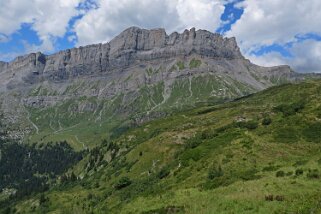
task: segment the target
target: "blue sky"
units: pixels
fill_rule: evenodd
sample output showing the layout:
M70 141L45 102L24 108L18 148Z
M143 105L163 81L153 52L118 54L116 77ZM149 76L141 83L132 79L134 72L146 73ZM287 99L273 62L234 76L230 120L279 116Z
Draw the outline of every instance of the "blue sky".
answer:
M321 28L320 19L321 1L317 0L298 1L292 0L275 0L271 1L247 0L141 0L139 5L135 0L122 0L121 6L118 0L52 0L50 4L44 0L0 0L0 60L9 61L20 55L39 51L49 54L57 51L94 43L106 42L126 28L134 25L145 28L164 27L168 33L175 31L182 31L186 28L194 27L220 33L227 37L235 36L243 54L252 61L263 66L271 66L281 64L288 64L300 72L321 72Z

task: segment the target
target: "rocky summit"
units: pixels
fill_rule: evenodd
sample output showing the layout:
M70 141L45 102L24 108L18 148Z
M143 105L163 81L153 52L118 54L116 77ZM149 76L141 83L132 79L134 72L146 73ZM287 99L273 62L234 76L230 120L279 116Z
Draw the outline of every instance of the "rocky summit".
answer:
M10 63L0 62L0 70L1 112L4 116L3 122L6 126L10 137L24 141L45 141L61 139L68 139L76 145L94 145L96 140L102 135L109 135L136 124L140 124L157 117L161 117L174 111L209 102L219 102L232 99L253 93L271 86L299 80L306 77L293 72L289 66L263 67L258 66L243 57L237 44L235 38L225 38L218 34L193 28L182 33L167 34L164 29L155 29L149 30L131 27L117 36L108 43L92 45L65 50L52 55L46 55L42 53L34 53L18 57Z

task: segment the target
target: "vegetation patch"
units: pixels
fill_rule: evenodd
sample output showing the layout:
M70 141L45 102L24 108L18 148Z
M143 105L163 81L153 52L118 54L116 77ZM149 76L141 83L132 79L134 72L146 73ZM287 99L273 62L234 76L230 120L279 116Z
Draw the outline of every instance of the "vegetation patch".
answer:
M178 62L176 63L178 64L176 64L179 69L180 70L184 70L185 69L185 65L184 62L180 61Z
M304 127L303 134L304 138L308 141L316 143L321 143L321 122L318 122L310 124L305 128Z
M199 60L194 58L190 61L189 65L190 69L192 69L200 67L202 63L201 60Z
M274 106L274 111L283 113L284 116L290 116L295 114L303 110L305 106L305 101L301 101L290 104L282 104L275 107Z

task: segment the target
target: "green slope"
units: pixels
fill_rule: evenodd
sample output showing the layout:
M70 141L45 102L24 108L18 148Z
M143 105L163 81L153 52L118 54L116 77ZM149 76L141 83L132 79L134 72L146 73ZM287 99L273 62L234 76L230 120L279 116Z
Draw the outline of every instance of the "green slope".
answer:
M137 121L148 119L149 120L159 116L181 111L181 110L195 108L199 103L214 102L220 102L223 100L233 99L257 91L250 86L236 81L229 77L221 77L214 75L205 75L194 77L183 77L174 81L172 85L165 89L165 83L162 81L156 84L147 84L140 87L136 94L117 94L111 98L102 98L89 95L81 97L74 95L79 87L84 91L96 87L101 87L99 81L88 82L82 81L77 82L70 86L61 94L54 90L43 86L37 87L31 92L30 97L46 96L51 97L67 96L66 100L64 100L48 107L24 107L29 114L29 119L34 125L29 128L32 130L26 141L32 143L45 143L66 140L75 149L80 150L86 147L92 148L99 144L101 140L109 138L112 133L118 130L122 130L127 128ZM150 69L145 72L154 72ZM37 126L37 131L33 126Z
M175 114L169 117L153 121L135 129L131 129L113 141L105 141L98 147L90 151L88 156L71 170L82 178L75 182L68 181L59 182L43 195L35 195L16 202L12 201L7 205L19 213L317 213L321 212L321 176L321 81L311 81L298 84L288 84L272 88L248 97L224 104L202 107Z

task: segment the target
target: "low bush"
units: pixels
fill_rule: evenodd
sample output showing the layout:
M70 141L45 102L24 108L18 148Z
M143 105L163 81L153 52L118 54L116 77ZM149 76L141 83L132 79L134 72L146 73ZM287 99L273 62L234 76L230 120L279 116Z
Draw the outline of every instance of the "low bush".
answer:
M278 106L274 107L274 111L283 113L284 116L290 116L295 114L299 112L304 109L305 105L305 103L304 101L301 101L290 104L282 104Z
M285 176L285 172L281 170L276 172L276 177L284 177Z
M278 201L284 201L284 196L280 195L276 195L278 196L275 196L275 200Z
M126 187L130 185L132 182L130 179L131 178L125 177L121 177L123 178L120 178L117 182L114 187L118 190Z
M286 176L292 176L293 175L293 171L290 171L286 173Z
M303 169L296 169L295 171L295 175L298 176L303 175L304 172Z
M284 199L284 196L280 195L275 195L277 196L271 195L266 195L265 198L266 201L275 201L273 200L278 201L284 201L285 197Z
M273 201L274 200L274 196L272 195L266 195L265 198L266 201Z
M300 160L296 161L293 165L295 167L301 166L306 164L308 161L306 160Z
M272 119L269 117L265 117L262 121L262 125L267 126L271 124L272 123Z
M157 209L149 210L151 211L142 212L142 214L169 214L180 213L184 213L184 207L182 206L166 206L168 207L164 207Z
M241 179L246 181L259 179L261 177L258 175L256 175L257 171L256 169L249 169L244 171L243 171L238 174L238 177L241 178Z
M198 133L195 136L187 140L186 144L185 145L186 148L188 148L192 149L197 147L198 146L202 143L202 134Z
M319 169L316 169L310 170L310 168L307 174L307 178L314 179L319 179L320 178L320 174L318 170Z
M270 165L265 167L261 170L264 171L268 171L266 172L274 171L280 168L280 166L272 165Z
M215 130L207 129L208 130L204 130L201 134L201 136L200 136L202 140L210 139L214 138L218 136L218 134Z
M166 177L170 174L170 170L169 167L166 166L164 167L158 172L157 177L160 179L162 179Z
M211 167L208 172L208 179L213 180L215 178L223 176L224 174L222 169L221 166L217 166L219 167Z
M258 122L254 120L251 120L249 121L242 122L238 122L237 121L236 126L240 128L245 128L249 130L253 130L257 128L258 126Z

